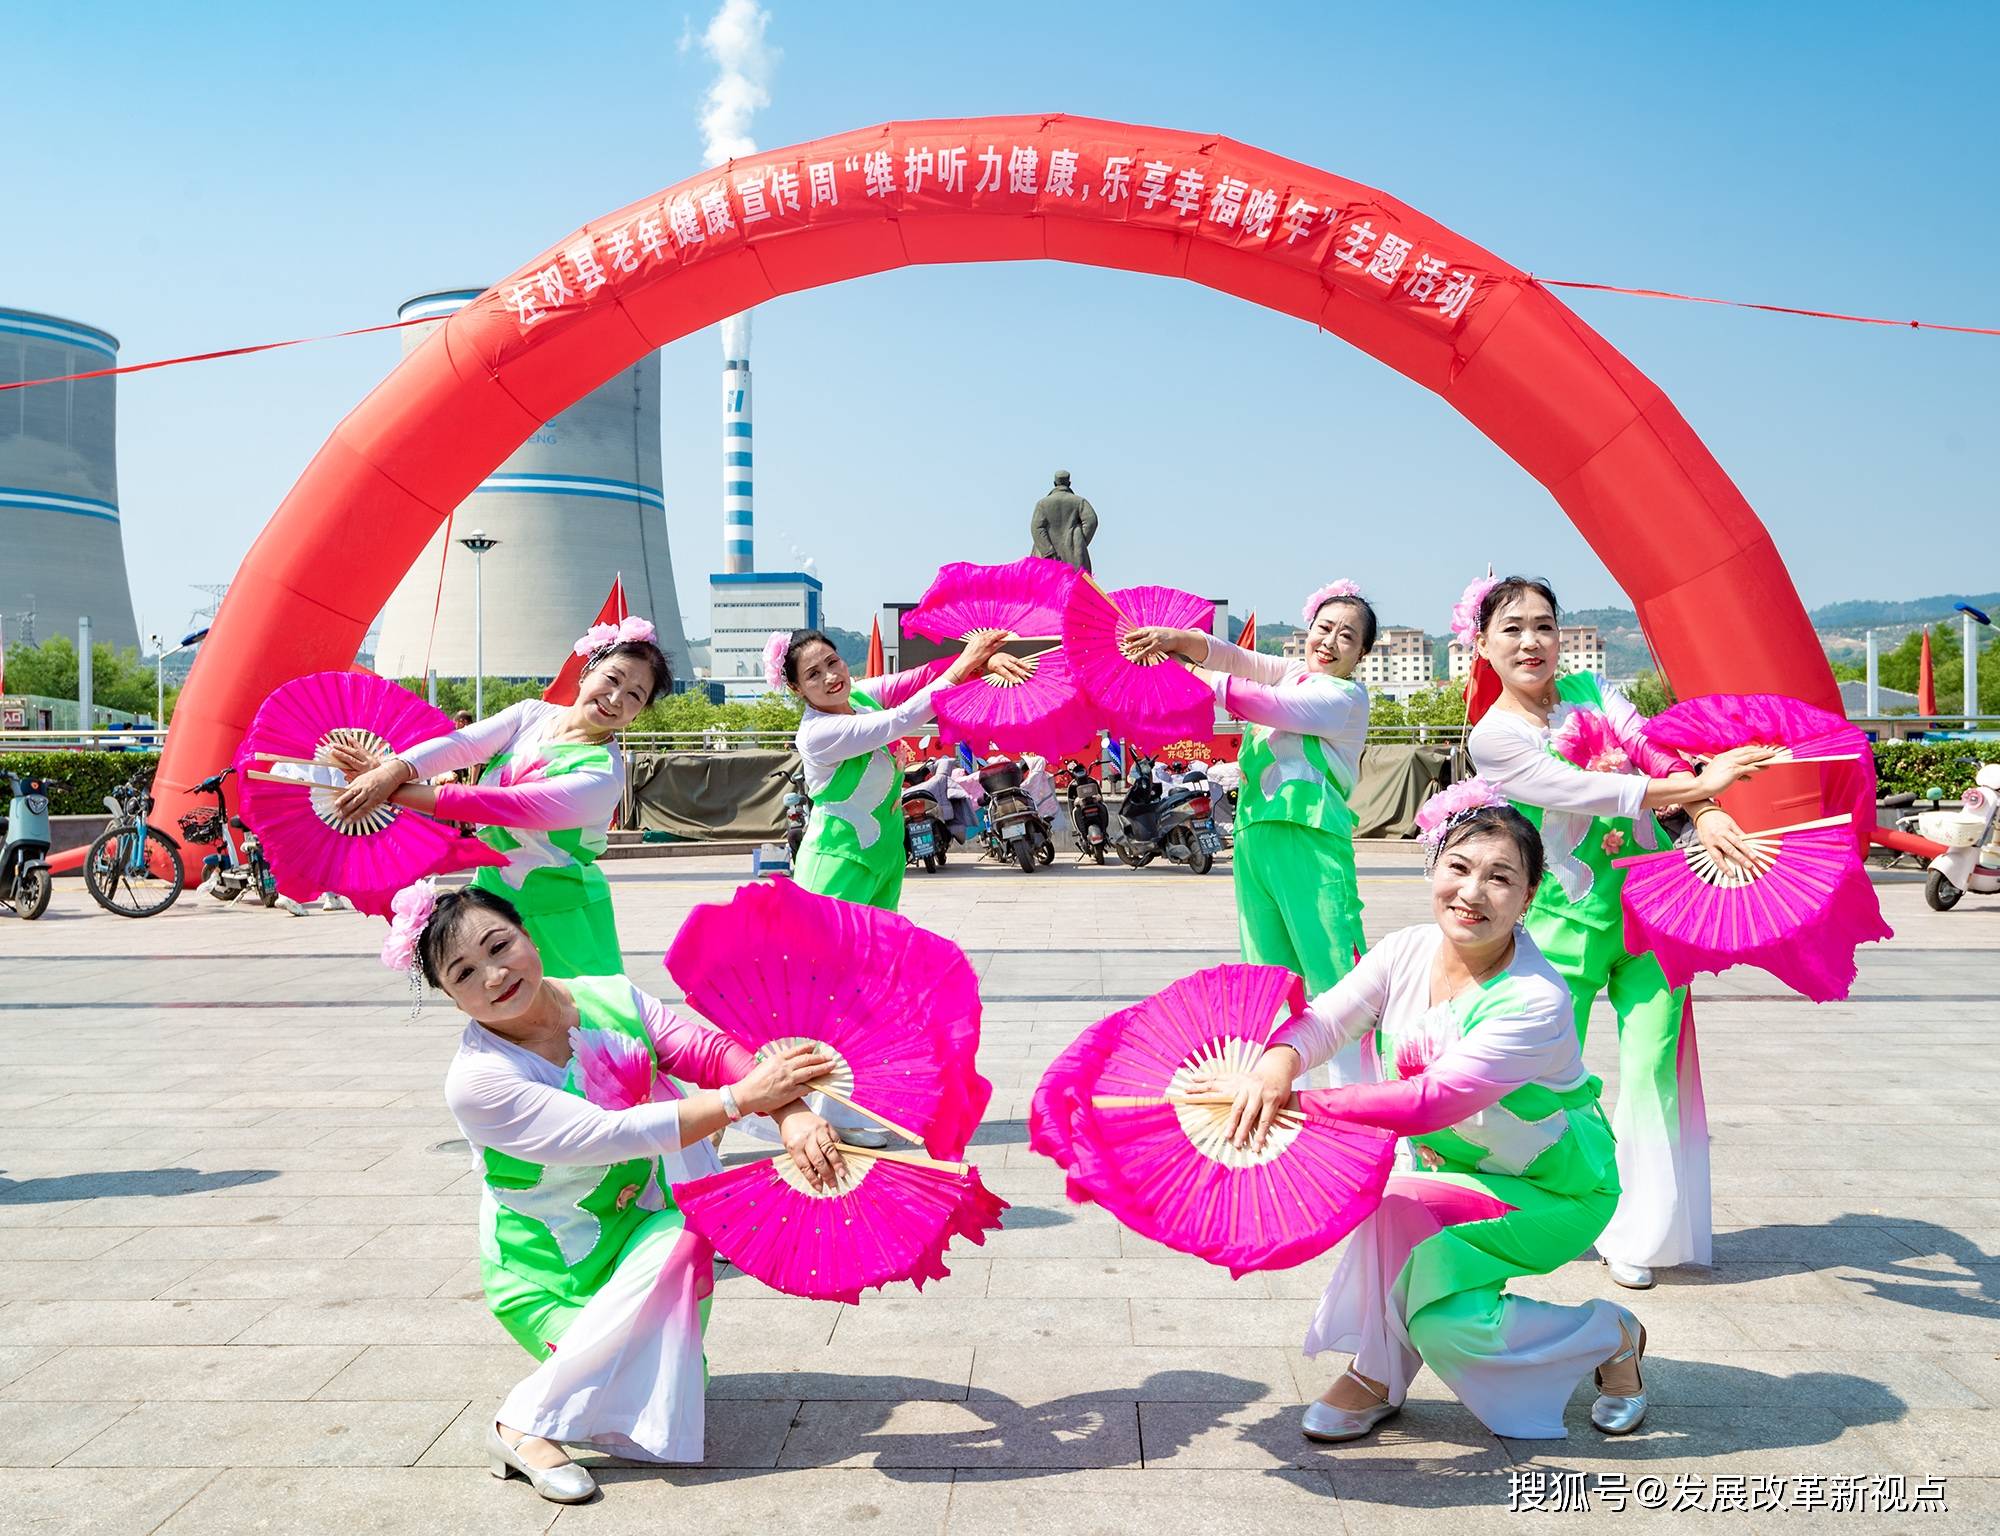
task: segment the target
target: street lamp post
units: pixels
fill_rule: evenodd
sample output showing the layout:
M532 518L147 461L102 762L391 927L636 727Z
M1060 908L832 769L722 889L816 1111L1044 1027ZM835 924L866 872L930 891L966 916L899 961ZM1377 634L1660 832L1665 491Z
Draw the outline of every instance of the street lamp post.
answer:
M1969 731L1975 728L1974 717L1979 713L1977 651L1975 643L1974 624L1991 627L1991 620L1986 613L1967 604L1959 603L1954 606L1962 615L1962 634L1963 644L1962 673L1964 696L1964 728Z
M156 651L156 700L155 729L163 735L165 728L163 694L163 675L164 661L172 656L197 644L206 637L209 631L207 627L190 633L171 649L164 648L162 637L156 634L149 638Z
M483 718L483 555L498 545L502 541L486 535L478 528L472 534L457 541L473 554L475 565L475 718Z

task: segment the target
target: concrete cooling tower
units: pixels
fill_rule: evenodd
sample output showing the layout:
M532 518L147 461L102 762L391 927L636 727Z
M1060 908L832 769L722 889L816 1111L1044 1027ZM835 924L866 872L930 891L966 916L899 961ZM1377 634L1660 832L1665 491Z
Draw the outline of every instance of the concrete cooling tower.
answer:
M94 639L121 649L139 645L123 550L116 475L116 379L107 377L0 392L0 625L8 642L76 635L79 615L91 617ZM111 334L81 323L24 310L0 307L0 383L61 376L116 366L118 342Z
M397 587L382 613L374 667L391 678L421 676L428 649L431 667L444 676L470 676L474 665L474 556L455 542L478 529L500 543L483 557L484 659L487 676L552 677L603 603L614 577L622 573L630 610L653 620L678 680L692 676L669 550L662 489L659 357L650 353L533 433L457 510L444 556L442 603L437 605L442 530ZM399 307L400 319L443 319L479 295L476 289L422 294ZM425 341L436 327L414 324L402 332L405 353ZM435 640L431 638L433 607L438 607Z

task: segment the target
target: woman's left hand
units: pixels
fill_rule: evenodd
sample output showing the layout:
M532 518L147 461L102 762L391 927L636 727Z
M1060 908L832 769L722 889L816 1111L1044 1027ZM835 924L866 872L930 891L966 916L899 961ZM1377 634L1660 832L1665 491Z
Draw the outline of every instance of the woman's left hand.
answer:
M1240 1149L1253 1145L1261 1150L1278 1115L1291 1101L1294 1081L1301 1071L1301 1059L1294 1047L1278 1046L1268 1049L1250 1073L1194 1074L1185 1086L1187 1095L1225 1094L1230 1098L1223 1127L1223 1136Z
M781 1140L796 1167L816 1189L838 1185L845 1177L845 1164L840 1155L837 1132L825 1119L801 1106L782 1118L779 1125Z
M1167 655L1176 655L1192 661L1200 661L1205 655L1205 638L1192 631L1170 626L1138 626L1128 631L1119 641L1120 649L1129 660L1142 663ZM1200 652L1195 649L1198 642L1201 646Z
M1694 824L1696 836L1715 858L1726 866L1748 872L1760 872L1768 866L1768 857L1758 852L1740 826L1726 810L1718 808L1701 811Z
M984 675L1005 684L1018 684L1027 682L1034 674L1034 663L1030 660L1005 651L992 655L987 664Z

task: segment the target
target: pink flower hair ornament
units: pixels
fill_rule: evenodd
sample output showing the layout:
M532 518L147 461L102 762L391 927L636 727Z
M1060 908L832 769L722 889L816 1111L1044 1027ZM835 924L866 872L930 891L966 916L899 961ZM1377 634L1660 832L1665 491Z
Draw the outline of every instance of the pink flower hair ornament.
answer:
M1456 639L1468 649L1473 647L1480 629L1479 612L1486 597L1501 580L1490 573L1468 584L1452 611L1450 627Z
M764 677L771 692L781 694L786 691L785 662L791 639L790 632L775 631L770 634L763 651Z
M612 645L622 643L657 643L657 630L650 621L637 615L629 615L618 624L600 623L591 626L572 648L573 654L587 658Z
M1437 792L1422 804L1417 812L1418 840L1429 848L1433 856L1453 826L1484 809L1507 805L1508 801L1488 780L1475 776Z
M392 969L416 974L418 942L437 904L437 890L434 880L426 877L396 893L391 902L390 930L381 947L380 957L383 964Z
M1361 590L1358 584L1349 579L1340 579L1319 588L1307 599L1302 612L1302 627L1310 629L1321 607L1331 600L1339 598L1361 598Z

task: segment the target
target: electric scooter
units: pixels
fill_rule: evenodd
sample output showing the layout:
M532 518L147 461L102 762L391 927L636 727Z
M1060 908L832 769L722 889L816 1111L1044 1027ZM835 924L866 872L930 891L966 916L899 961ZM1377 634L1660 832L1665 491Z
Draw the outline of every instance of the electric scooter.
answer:
M1967 891L1977 894L2000 894L2000 763L1989 763L1977 770L1974 786L1966 791L1960 810L1926 812L1902 819L1901 828L1944 845L1943 850L1930 861L1925 887L1926 902L1936 911L1950 911Z
M7 816L0 819L0 832L4 832L4 843L0 843L0 903L25 920L38 919L47 908L53 888L47 858L50 848L48 792L58 786L57 781L7 772L11 797Z

